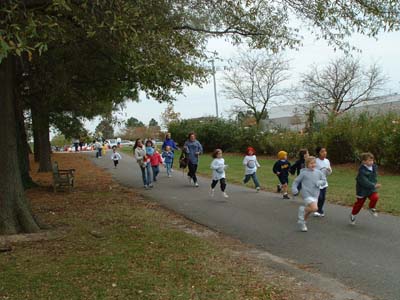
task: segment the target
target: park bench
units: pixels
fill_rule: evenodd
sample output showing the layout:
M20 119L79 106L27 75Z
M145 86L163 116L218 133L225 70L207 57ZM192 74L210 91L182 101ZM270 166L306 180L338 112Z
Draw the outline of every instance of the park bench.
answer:
M52 169L53 177L53 184L54 192L57 192L58 187L59 188L66 189L67 187L68 191L71 191L74 185L74 175L75 169L69 169L63 170L59 169L58 164L59 163L55 162L54 161Z

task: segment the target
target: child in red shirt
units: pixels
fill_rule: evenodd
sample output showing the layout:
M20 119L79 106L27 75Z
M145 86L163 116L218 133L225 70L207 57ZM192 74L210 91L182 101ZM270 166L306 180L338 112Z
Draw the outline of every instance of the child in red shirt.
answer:
M160 171L160 167L159 169L160 164L163 164L163 160L160 154L156 149L153 154L150 157L150 161L153 173L153 181L156 182L157 180L157 178L156 178Z

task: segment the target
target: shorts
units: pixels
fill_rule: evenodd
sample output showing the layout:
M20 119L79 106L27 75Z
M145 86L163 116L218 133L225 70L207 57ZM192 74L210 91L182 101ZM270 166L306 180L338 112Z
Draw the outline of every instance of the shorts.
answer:
M307 206L314 202L318 202L318 198L308 197L304 199L305 205Z
M279 181L282 185L287 184L288 184L289 180L288 177L284 176L285 177L279 176L278 177Z

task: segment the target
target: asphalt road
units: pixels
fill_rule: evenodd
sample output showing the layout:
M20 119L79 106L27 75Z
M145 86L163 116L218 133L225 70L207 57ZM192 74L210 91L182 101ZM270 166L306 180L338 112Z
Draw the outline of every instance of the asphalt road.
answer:
M308 233L301 233L296 222L297 212L301 199L284 200L277 194L266 192L257 193L249 186L229 185L229 169L227 173L228 184L227 191L230 197L225 201L217 186L214 198L209 197L210 179L199 178L200 187L196 188L189 185L186 174L179 170L174 171L172 179L167 177L163 167L155 187L150 190L144 190L139 167L132 157L124 155L117 169L114 169L109 154L101 159L92 158L96 164L112 173L115 180L123 185L143 190L143 194L166 207L186 216L187 218L262 249L302 267L308 268L323 275L337 280L347 286L377 299L392 300L400 300L400 218L383 214L376 218L370 215L365 209L358 214L356 226L349 225L348 218L351 208L327 204L325 218L312 218L308 223ZM329 199L329 187L326 198Z

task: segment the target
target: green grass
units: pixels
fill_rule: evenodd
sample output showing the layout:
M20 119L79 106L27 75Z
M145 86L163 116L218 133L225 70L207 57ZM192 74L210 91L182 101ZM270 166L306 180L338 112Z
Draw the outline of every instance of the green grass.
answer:
M12 252L0 254L0 299L178 299L213 299L217 300L242 299L270 299L280 293L280 289L264 279L248 265L223 253L223 248L211 242L198 238L172 228L170 216L161 210L150 209L142 206L133 207L130 200L105 207L96 205L96 213L85 216L84 211L79 210L80 217L75 213L59 221L67 223L72 229L63 240L18 244ZM89 229L101 232L104 238L99 240L89 234Z

